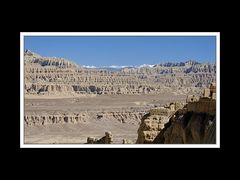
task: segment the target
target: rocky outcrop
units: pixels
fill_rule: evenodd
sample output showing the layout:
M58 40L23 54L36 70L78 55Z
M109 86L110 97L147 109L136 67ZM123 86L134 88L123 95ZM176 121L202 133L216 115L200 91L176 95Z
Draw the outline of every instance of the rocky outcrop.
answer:
M28 50L26 50L24 55L25 63L24 70L25 68L25 94L40 95L65 94L142 94L146 94L167 92L170 90L179 93L187 94L192 93L199 93L202 88L206 87L207 84L215 82L216 70L216 66L213 64L202 64L189 61L189 62L177 64L172 63L168 64L156 65L152 67L130 68L125 68L120 71L113 71L101 69L89 69L83 68L68 60L62 58L50 57L43 57Z
M78 65L70 61L63 58L51 57L43 57L38 54L35 53L30 51L31 50L25 50L24 55L25 65L32 65L30 64L41 65L38 67L49 67L66 68L77 68L78 66Z
M203 139L203 143L208 144L215 144L216 142L216 115L213 120L214 121L209 122L209 124L208 128L207 128Z
M195 102L199 101L199 97L198 97L194 95L188 95L186 101L186 103Z
M133 142L131 140L127 139L123 139L122 145L123 144L133 144Z
M92 137L88 137L87 139L87 143L85 144L112 144L113 142L113 136L111 132L105 132L105 136L99 139Z
M73 87L69 85L63 84L36 84L26 83L25 86L25 93L28 94L48 95L67 95L74 94Z
M158 135L153 141L153 143L168 144L216 144L216 102L214 99L206 98L200 98L199 102L191 102L187 104L184 108L179 110L170 118L169 122L165 124L165 126Z
M94 137L88 137L87 139L87 143L85 144L113 144L113 136L111 132L105 132L105 136L99 139ZM122 144L133 144L133 142L131 140L127 139L123 139Z
M169 120L169 119L174 112L183 106L183 104L181 103L171 103L167 105L166 106L153 109L151 109L149 113L143 116L140 126L138 130L138 138L136 143L139 144L149 144L153 142L153 141L160 132L164 127L164 126Z
M97 111L94 111L90 112L76 112L58 113L54 112L50 113L45 113L27 112L24 117L24 121L26 126L36 126L40 125L57 124L62 124L71 123L69 124L85 123L89 121L90 120L102 121L107 120L112 120L121 123L133 124L136 125L140 123L140 120L145 112L127 111L115 111L105 112Z
M143 117L140 126L138 130L138 139L136 143L141 143L145 144L149 143L160 144L215 144L216 142L216 84L211 84L208 89L204 89L203 97L197 97L193 95L188 96L186 100L187 104L171 104L167 106L150 110L150 112Z
M117 112L111 111L113 112L103 112L97 113L97 118L98 120L105 119L114 119L121 123L138 124L140 121L145 112L135 112L127 111L129 112L125 111L123 112L115 111Z
M44 125L53 124L62 124L70 123L72 124L88 122L86 121L90 118L89 117L88 113L84 113L80 112L82 113L70 113L64 114L66 113L42 114L25 114L24 119L24 121L25 125L30 126Z

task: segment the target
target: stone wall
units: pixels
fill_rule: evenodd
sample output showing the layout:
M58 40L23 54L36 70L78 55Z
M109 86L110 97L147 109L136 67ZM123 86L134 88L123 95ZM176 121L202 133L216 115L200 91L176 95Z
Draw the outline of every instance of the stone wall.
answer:
M197 102L191 102L187 104L187 108L188 112L189 112L193 111L191 112L201 113L205 113L212 114L210 115L216 114L216 100L211 99L207 98L199 98L201 99Z
M216 144L216 100L209 98L200 98L199 102L191 102L187 104L184 108L180 109L176 112L174 114L170 119L164 126L164 127L161 131L156 137L153 141L153 143L162 144Z

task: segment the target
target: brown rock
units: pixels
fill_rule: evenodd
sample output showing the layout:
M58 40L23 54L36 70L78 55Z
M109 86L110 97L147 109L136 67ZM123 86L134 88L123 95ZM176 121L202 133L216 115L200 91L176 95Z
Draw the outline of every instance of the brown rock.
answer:
M113 142L113 136L111 132L105 132L105 136L99 139L92 137L88 137L87 139L87 143L85 144L112 144Z
M187 104L184 108L179 110L173 115L169 121L162 130L156 137L153 141L153 143L168 144L215 144L216 142L216 104L215 100L207 98L200 98L199 102L191 102Z

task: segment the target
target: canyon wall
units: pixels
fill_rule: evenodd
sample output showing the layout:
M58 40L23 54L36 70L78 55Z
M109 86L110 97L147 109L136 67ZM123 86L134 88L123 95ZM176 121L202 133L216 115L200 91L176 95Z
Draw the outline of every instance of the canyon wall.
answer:
M169 119L179 108L183 107L184 104L183 103L175 102L176 103L171 103L164 106L165 107L160 107L152 109L146 114L142 117L140 126L138 130L138 138L136 142L138 144L151 144L157 136L162 130L163 129L165 124L169 121Z
M142 118L140 126L138 130L138 139L136 143L145 144L202 144L216 144L216 100L211 98L202 97L197 101L189 102L183 107L179 107L179 109L175 109L177 111L170 110L171 108L164 107L151 110L151 111Z
M135 125L139 124L141 119L145 112L125 111L114 111L104 112L98 111L94 112L94 111L90 112L84 111L86 112L65 112L67 113L61 112L54 112L50 113L50 112L46 113L42 112L26 112L24 118L24 122L26 126L35 126L53 124L64 124L68 123L72 124L83 123L88 123L90 119L91 120L95 120L98 121L110 119L110 120L114 120L120 123L134 124Z
M93 94L138 94L145 93L143 94L159 93L173 91L177 93L184 94L195 93L199 94L201 89L205 87L210 83L215 82L216 70L215 64L200 64L193 61L189 61L184 63L169 63L156 65L152 67L125 68L118 71L112 71L104 69L90 69L84 68L66 59L53 57L43 57L28 50L26 50L24 56L25 95L55 95L53 94L62 95Z

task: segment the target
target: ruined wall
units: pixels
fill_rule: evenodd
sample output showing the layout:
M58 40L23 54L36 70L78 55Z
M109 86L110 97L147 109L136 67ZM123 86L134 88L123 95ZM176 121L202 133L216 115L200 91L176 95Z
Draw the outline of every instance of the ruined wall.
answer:
M199 144L216 144L216 100L212 98L200 97L198 101L192 100L186 104L176 103L171 103L163 107L156 108L149 111L149 113L143 116L140 126L138 130L138 138L136 143L141 144Z
M199 98L201 99L197 102L189 102L187 106L187 110L190 112L193 111L191 112L201 113L205 113L213 115L216 114L216 100L207 98Z
M183 109L179 109L170 119L168 123L166 123L161 131L156 137L153 141L153 143L162 144L216 144L216 102L214 99L206 98L201 99L197 102L191 102L186 105Z

